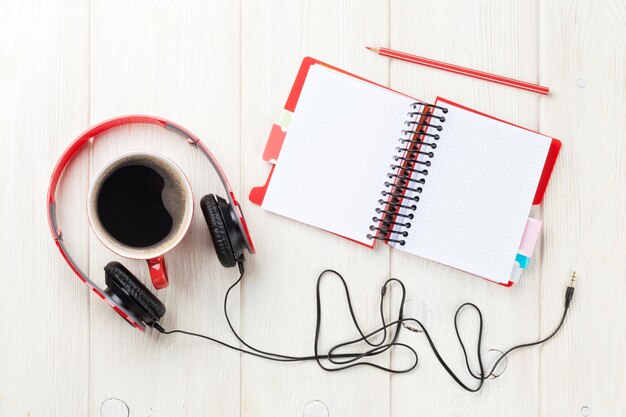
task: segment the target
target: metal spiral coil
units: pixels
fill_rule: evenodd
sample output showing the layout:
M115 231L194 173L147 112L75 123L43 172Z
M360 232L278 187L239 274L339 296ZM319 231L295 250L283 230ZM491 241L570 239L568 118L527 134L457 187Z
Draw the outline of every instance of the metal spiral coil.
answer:
M442 125L445 121L445 116L439 115L448 113L448 108L417 101L411 104L411 110L407 114L410 119L403 123L408 128L401 131L403 136L397 140L401 144L396 149L398 154L392 157L393 162L390 166L391 171L387 175L387 180L383 183L384 189L380 191L383 198L378 200L379 207L375 209L376 215L372 217L373 224L369 228L372 233L366 235L369 240L373 239L405 245L404 238L408 237L412 221L415 217L414 212L420 199L418 194L422 193L429 167L434 163L430 160L435 157L438 142L441 138Z

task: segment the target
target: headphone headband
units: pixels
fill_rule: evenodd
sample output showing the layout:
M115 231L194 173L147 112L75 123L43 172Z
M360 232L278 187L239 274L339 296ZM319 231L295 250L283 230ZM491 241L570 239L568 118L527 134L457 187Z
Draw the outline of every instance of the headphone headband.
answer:
M130 115L113 118L102 122L90 128L84 132L77 138L73 142L64 152L55 166L50 183L48 194L48 199L50 203L54 203L56 188L60 179L61 175L69 162L83 146L89 142L89 140L104 132L113 128L131 124L151 124L159 126L169 130L177 134L187 140L187 142L199 148L209 160L215 169L231 201L233 192L223 170L215 158L198 137L178 124L165 119L152 116L142 115Z
M236 221L243 237L245 245L249 252L254 254L255 250L239 204L236 200L232 189L223 170L214 156L198 137L180 125L162 118L145 115L130 115L113 118L102 122L88 129L75 139L63 153L54 168L50 181L48 191L48 221L51 233L56 244L63 257L75 274L93 291L133 325L141 330L145 330L140 320L131 312L126 309L102 290L84 274L68 254L62 241L62 232L57 223L55 194L62 175L66 167L81 148L98 135L112 128L130 124L151 124L159 126L171 131L184 139L190 144L198 149L205 155L216 171L227 193L229 205L236 216Z

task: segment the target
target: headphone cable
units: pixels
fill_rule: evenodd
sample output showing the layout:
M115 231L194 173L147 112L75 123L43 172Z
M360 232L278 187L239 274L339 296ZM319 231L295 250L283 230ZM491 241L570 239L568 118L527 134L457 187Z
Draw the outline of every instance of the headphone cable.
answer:
M481 357L482 344L483 320L481 309L473 303L467 302L457 308L454 318L454 325L457 339L462 349L467 370L471 377L479 382L474 386L470 386L462 381L441 356L425 326L417 318L403 317L404 306L406 299L406 288L400 279L390 278L384 283L381 289L380 310L381 326L366 334L359 324L354 311L347 283L340 273L331 269L326 269L318 276L316 288L316 319L314 345L314 354L309 356L294 356L270 352L256 348L244 341L232 325L228 312L228 302L231 291L242 282L243 270L239 277L226 291L223 304L223 312L231 332L245 348L233 345L206 335L178 329L167 331L157 322L152 326L162 334L173 334L178 333L205 339L238 352L277 362L298 362L315 360L323 370L331 372L339 371L358 366L372 367L393 374L408 373L417 367L420 358L414 348L398 341L402 327L417 332L423 332L432 350L440 364L459 386L468 391L478 392L489 377L496 377L494 372L503 359L516 350L545 343L556 335L563 325L573 298L575 283L575 271L565 292L564 309L559 323L549 335L536 341L516 345L503 352L495 361L487 373ZM326 354L319 354L322 312L320 287L322 279L327 274L334 274L342 283L351 319L360 336L354 339L340 343L330 348ZM476 348L477 361L480 370L477 375L471 368L466 347L460 335L458 320L461 312L467 309L474 310L478 316L479 324ZM408 366L400 368L388 367L362 359L379 356L393 347L407 350L413 359ZM401 300L396 320L387 323L384 316L385 296L389 285L395 283L401 287ZM358 343L367 343L368 348L361 351L349 349ZM382 333L382 337L377 342L372 339Z

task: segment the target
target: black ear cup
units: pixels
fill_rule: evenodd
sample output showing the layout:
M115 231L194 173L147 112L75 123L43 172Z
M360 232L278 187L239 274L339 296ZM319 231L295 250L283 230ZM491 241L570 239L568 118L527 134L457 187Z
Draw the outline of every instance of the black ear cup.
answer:
M113 261L109 263L105 266L105 281L108 288L107 292L119 298L124 306L139 317L146 325L150 326L159 320L166 313L166 309L163 303L149 291L147 287L142 283L126 268L121 263Z
M202 212L207 223L217 256L221 264L225 267L234 267L238 260L243 261L243 252L241 232L232 218L230 206L226 200L218 196L212 194L208 194L203 197L200 202Z

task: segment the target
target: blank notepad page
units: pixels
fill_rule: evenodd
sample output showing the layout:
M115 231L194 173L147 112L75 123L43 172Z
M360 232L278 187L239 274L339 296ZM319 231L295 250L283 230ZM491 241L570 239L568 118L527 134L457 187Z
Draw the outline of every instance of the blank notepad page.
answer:
M335 71L320 65L312 65L309 70L283 144L262 205L267 210L320 228L368 245L373 244L367 237L380 198L386 176L413 99Z
M497 282L508 282L551 142L551 138L460 108L441 100L437 103L448 109L432 163L426 180L405 245L394 245L398 249L448 265Z

